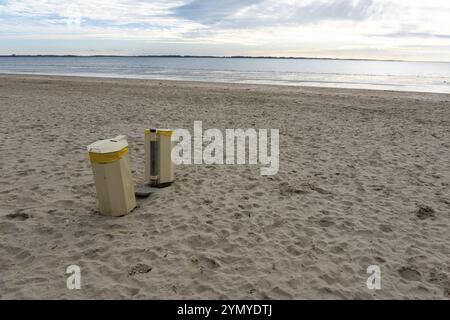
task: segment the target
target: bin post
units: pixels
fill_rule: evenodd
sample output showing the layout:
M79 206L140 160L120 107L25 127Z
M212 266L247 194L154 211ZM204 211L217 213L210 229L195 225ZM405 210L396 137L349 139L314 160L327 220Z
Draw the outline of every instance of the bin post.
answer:
M173 144L172 140L173 130L163 129L149 129L145 131L145 151L146 155L145 168L145 183L155 187L166 187L173 183L174 179L174 164L172 160L171 155Z
M92 166L97 194L100 213L111 216L122 216L131 212L136 206L136 201L134 193L134 185L130 168L130 164L128 152L128 144L125 136L121 135L112 139L102 140L96 142L88 146L89 157Z

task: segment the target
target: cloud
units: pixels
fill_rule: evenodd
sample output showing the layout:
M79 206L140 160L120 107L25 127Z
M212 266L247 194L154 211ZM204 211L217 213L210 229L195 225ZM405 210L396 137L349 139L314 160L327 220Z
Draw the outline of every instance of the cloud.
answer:
M232 17L238 11L250 6L261 2L261 0L230 0L226 1L208 0L194 0L190 2L174 8L172 12L174 16L198 22L204 24L215 24Z
M93 21L115 24L139 23L160 24L163 26L168 26L172 23L176 24L176 19L174 19L168 14L171 7L180 5L181 1L173 0L164 1L162 0L149 1L133 0L89 0L91 1L76 0L68 2L55 0L9 0L0 5L0 14L14 16L35 18L39 17L44 19L48 17L59 17L62 21L70 12L75 10L79 11L84 18Z
M216 26L226 28L254 28L260 26L301 25L320 22L325 20L344 21L358 21L366 19L377 12L377 7L374 0L330 0L308 1L302 0L298 1L268 0L237 0L225 1L203 0L195 0L178 7L173 10L173 15L180 18L197 22L209 26Z
M431 38L446 39L450 39L450 34L438 34L423 32L397 32L395 33L380 34L374 35L370 35L373 36L381 37L394 38Z
M351 0L336 0L332 1L315 1L304 6L300 6L288 17L293 21L297 21L300 23L306 23L319 22L323 20L349 20L358 21L366 19L377 12L375 11L374 0L361 0L357 1Z
M359 57L374 57L381 47L387 56L390 52L397 58L402 55L408 56L416 46L428 46L431 50L423 50L424 54L437 47L444 48L450 41L450 2L439 0L323 0L129 0L74 0L67 2L56 0L0 0L0 40L4 51L10 42L11 50L16 50L15 41L31 39L37 40L67 41L98 40L98 50L104 52L101 41L133 41L143 52L146 42L149 55L157 48L168 48L167 54L175 52L189 54L195 52L211 53L265 55L311 55L322 56L342 52L348 57L352 51ZM68 21L76 21L77 13L81 24L79 29L71 27ZM450 56L443 48L439 54ZM127 48L133 48L129 42ZM46 42L42 41L43 49Z

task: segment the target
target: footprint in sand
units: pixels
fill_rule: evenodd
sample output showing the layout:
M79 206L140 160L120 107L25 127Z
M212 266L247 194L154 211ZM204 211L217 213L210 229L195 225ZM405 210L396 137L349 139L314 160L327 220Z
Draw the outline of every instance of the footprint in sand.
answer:
M331 219L327 218L323 218L319 220L318 223L321 227L327 228L333 225L334 225L334 223Z
M7 219L12 220L24 221L30 218L30 215L22 212L15 212L17 213L13 213L6 215L6 217Z
M398 272L403 279L411 281L419 281L421 280L421 276L420 272L410 267L403 267L399 269Z
M389 233L393 232L393 230L390 226L382 224L383 225L379 225L379 229L383 232L385 233Z
M295 188L290 185L286 182L283 182L279 184L279 191L282 196L300 195L303 194L307 193L307 192L301 189Z
M16 259L20 261L24 264L27 264L32 262L36 259L35 258L28 250L20 250L16 256Z
M129 276L133 276L137 274L144 274L149 273L152 269L153 268L145 264L138 264L134 266L133 266L129 272L128 273Z
M420 205L417 207L419 207L417 211L416 212L416 218L417 216L420 220L433 219L435 218L435 213L434 209L428 206L424 205Z

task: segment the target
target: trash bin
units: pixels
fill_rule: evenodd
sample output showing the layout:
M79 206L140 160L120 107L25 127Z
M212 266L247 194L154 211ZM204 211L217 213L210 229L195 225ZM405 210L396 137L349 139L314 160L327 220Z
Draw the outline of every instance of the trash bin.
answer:
M100 213L112 216L122 216L127 214L136 207L136 201L134 191L134 186L130 166L126 136L121 135L111 139L98 141L88 146L89 156L93 171L99 206Z
M172 147L173 145L172 140L173 130L165 129L147 129L145 132L145 151L146 155L145 168L145 183L155 187L163 188L172 184L174 180L174 164L171 157Z

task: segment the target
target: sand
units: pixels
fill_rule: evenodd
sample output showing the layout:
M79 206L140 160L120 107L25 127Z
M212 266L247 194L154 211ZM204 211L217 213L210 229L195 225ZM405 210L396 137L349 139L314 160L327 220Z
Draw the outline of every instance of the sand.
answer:
M183 82L37 76L4 76L0 77L0 170L0 299L7 299L121 299L450 299L449 231L450 217L450 95L355 90ZM137 184L144 180L144 129L150 127L192 128L194 120L202 120L204 128L280 128L280 172L274 176L260 176L259 166L185 165L176 167L176 184L140 201L138 209L121 219L98 215L92 172L85 150L87 145L99 139L128 133L132 170ZM65 268L73 264L81 267L81 290L67 290ZM381 290L368 290L366 268L377 264L381 270Z

